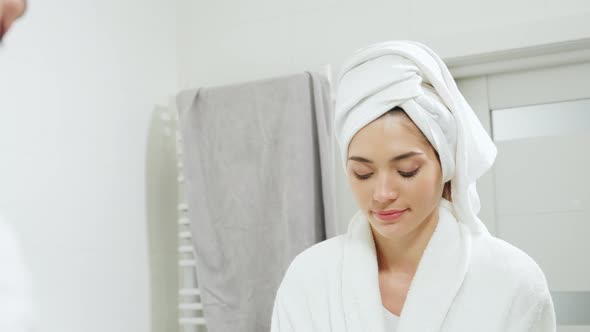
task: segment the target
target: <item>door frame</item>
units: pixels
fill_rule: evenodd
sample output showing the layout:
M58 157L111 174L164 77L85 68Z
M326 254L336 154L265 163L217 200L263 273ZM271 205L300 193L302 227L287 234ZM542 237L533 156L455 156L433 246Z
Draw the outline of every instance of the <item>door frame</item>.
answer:
M443 59L456 81L461 92L476 114L487 132L493 139L491 113L493 108L490 102L490 87L489 80L491 76L546 69L547 68L572 65L586 63L590 63L590 38L499 51L489 53L472 55ZM493 236L498 234L498 226L496 221L495 182L494 167L477 181L477 189L482 207L479 216Z

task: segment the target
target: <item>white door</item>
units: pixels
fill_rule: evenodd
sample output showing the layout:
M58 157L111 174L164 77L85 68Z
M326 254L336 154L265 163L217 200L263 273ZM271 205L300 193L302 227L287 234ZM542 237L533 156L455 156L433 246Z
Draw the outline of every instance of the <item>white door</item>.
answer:
M481 179L477 187L482 200L482 210L480 216L494 235L522 249L534 259L545 273L553 298L557 315L558 331L590 331L590 62L570 65L458 80L459 87L491 134L498 148L498 156L492 170Z

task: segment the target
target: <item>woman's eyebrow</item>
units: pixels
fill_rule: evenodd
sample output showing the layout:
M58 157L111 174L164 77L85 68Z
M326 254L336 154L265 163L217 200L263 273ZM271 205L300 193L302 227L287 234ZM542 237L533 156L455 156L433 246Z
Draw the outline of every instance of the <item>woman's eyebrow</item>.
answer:
M411 151L413 152L408 152L397 156L390 159L390 162L398 161L400 160L409 158L416 155L420 155L424 154L420 152L415 152ZM374 163L370 160L362 157L356 156L352 156L348 158L348 160L352 160L360 162L369 163Z

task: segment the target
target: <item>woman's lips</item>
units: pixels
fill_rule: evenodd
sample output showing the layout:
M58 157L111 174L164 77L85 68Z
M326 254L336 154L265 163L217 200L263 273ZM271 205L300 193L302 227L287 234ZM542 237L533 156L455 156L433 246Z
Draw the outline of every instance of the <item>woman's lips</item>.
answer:
M393 221L398 219L409 209L404 209L406 210L394 210L384 211L378 212L374 211L374 214L380 219L384 221Z

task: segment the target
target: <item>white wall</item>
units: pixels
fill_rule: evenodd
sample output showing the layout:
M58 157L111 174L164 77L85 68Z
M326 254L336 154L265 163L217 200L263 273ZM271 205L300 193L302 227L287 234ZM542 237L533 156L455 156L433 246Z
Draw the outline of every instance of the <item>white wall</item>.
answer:
M150 119L156 103L166 103L168 96L176 91L176 3L168 1L144 0L113 1L69 0L41 1L29 0L29 11L6 37L0 51L0 196L0 213L13 222L20 233L28 264L32 269L40 331L53 332L150 331L150 273L146 216L146 144Z
M443 57L454 57L590 37L590 2L583 0L507 0L485 1L455 0L446 1L428 0L401 1L397 0L338 1L334 0L253 0L249 1L221 0L210 2L190 0L179 0L179 33L178 56L179 83L182 88L191 85L215 85L270 76L316 68L323 63L337 64L356 49L370 43L392 39L415 39L428 44Z

